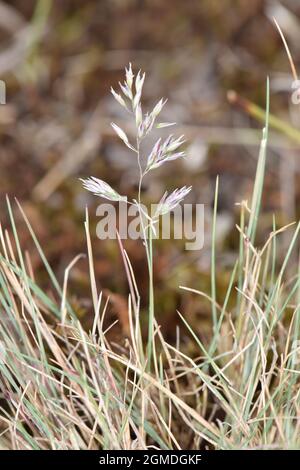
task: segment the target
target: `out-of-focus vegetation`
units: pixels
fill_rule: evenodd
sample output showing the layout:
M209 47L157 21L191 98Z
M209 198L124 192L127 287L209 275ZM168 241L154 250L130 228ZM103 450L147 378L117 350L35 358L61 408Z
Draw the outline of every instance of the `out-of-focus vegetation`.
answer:
M81 191L78 177L93 174L120 186L126 193L135 192L138 175L132 171L128 155L118 145L109 125L112 119L123 118L108 92L110 85L116 85L126 64L131 61L136 69L141 67L147 74L146 104L152 104L159 95L170 99L164 118L178 121L190 143L189 156L183 163L178 162L171 175L165 169L144 188L144 194L150 198L163 190L165 182L177 188L184 174L186 184L193 184L195 201L206 204L207 228L205 247L201 252L187 256L178 242L171 248L166 242L159 245L156 265L157 301L162 311L161 323L171 325L177 307L188 311L192 321L205 325L210 311L206 304L177 294L178 283L205 289L209 286L210 232L213 194L216 175L220 174L220 189L218 242L222 248L218 273L219 292L222 297L228 276L227 271L237 240L234 228L237 215L235 203L248 198L254 176L260 133L254 130L261 126L243 110L227 103L227 92L232 89L249 100L263 107L266 74L271 76L271 111L297 124L297 108L290 106L291 80L289 66L281 40L272 20L272 15L285 20L283 25L297 64L297 7L294 2L238 1L172 1L172 5L163 1L38 1L1 2L0 29L1 34L0 77L7 82L7 105L1 107L0 189L2 197L6 194L20 199L46 250L49 261L61 279L66 264L81 250L84 242L82 228L83 211L87 203L94 214L97 202ZM298 197L295 143L276 132L271 144L264 201L263 229L272 227L272 211L279 209L284 224L294 219ZM113 242L100 242L95 245L96 270L97 278L108 291L126 299L127 289L117 248ZM79 295L73 300L84 321L88 321L89 299L82 305L87 289L87 279L76 266L71 278ZM126 247L133 259L141 284L147 287L141 249L129 241ZM118 299L110 315L118 319ZM96 221L94 216L91 221L93 234Z

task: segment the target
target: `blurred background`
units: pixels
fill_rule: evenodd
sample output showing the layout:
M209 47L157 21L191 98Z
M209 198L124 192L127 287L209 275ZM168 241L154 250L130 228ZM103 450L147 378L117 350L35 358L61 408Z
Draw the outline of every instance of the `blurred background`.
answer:
M190 202L205 203L205 247L199 252L185 252L183 243L178 241L158 241L156 245L155 277L156 281L156 315L171 340L175 338L178 308L204 336L209 324L210 306L206 300L177 289L182 285L208 292L210 287L210 230L216 175L220 176L217 235L218 295L221 301L238 245L238 235L235 226L239 219L239 203L250 198L258 154L262 123L253 118L242 98L265 108L266 76L271 80L271 112L296 128L300 125L299 107L291 103L292 75L282 41L272 19L276 18L287 38L296 66L300 58L300 2L296 0L98 0L15 0L10 2L0 1L0 77L7 85L7 105L0 105L0 191L1 223L7 224L5 194L20 201L58 278L62 281L64 270L77 253L85 252L84 218L85 205L89 208L97 281L105 296L111 298L108 320L120 320L114 331L122 335L127 332L127 283L117 242L97 240L95 232L97 199L82 189L79 178L93 175L105 180L121 193L135 195L138 176L130 152L124 149L109 127L112 120L127 129L126 116L110 95L110 85L118 89L118 81L123 79L124 68L130 61L135 71L145 70L144 105L150 109L163 96L169 100L162 114L162 121L176 121L179 127L171 131L186 136L188 158L165 166L144 184L143 196L146 201L158 200L167 188L172 189L185 184L194 186ZM299 217L299 144L274 129L270 137L262 219L259 229L261 240L272 225L272 214L276 211L278 224L288 223ZM70 279L71 303L88 327L92 310L86 259L82 259L73 269ZM137 276L145 306L147 301L147 272L142 245L134 241L126 241L126 246ZM39 257L32 249L28 232L20 218L19 233L23 246L29 250L37 279L44 288L49 288ZM234 103L227 98L231 89L241 98Z

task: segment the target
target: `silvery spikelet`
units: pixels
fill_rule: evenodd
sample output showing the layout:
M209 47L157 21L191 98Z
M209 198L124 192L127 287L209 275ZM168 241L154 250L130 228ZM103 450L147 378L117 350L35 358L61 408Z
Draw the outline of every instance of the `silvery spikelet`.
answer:
M95 177L91 177L87 179L80 179L83 183L84 188L91 192L95 195L112 201L127 201L127 197L119 195L112 187L105 182Z
M161 138L157 141L152 150L148 158L147 165L147 171L152 169L157 168L168 161L172 161L184 156L186 154L183 152L174 152L185 142L182 135L175 140L171 134L164 143L161 142Z
M192 188L191 186L189 187L183 186L185 187L175 189L172 193L168 195L167 191L165 193L159 202L156 211L154 218L156 218L162 215L166 214L171 211L178 205L181 203L184 198L188 195Z

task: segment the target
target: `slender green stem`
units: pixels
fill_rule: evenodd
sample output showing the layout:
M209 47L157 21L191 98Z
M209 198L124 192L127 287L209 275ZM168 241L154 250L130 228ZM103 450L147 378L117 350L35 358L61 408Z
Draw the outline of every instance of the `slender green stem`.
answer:
M143 214L141 208L141 190L144 174L141 163L140 148L140 140L137 138L136 146L137 150L137 157L140 176L139 178L138 195L138 200L140 222L143 234L145 248L147 260L149 280L149 289L148 312L148 330L147 353L148 362L147 365L147 371L150 372L151 370L152 360L154 345L154 297L153 274L153 244L152 229L150 224L147 231L144 223Z
M277 117L248 100L240 96L236 92L232 91L228 95L229 101L234 104L238 106L248 114L259 122L266 123L266 120L268 120L270 128L275 130L281 133L292 140L298 144L300 143L300 131L296 128Z
M151 365L154 346L154 297L153 274L153 254L152 250L153 246L152 233L152 229L149 225L148 234L148 239L149 261L148 265L149 275L149 307L148 330L148 338L147 351L148 361L147 368L149 372L151 369Z

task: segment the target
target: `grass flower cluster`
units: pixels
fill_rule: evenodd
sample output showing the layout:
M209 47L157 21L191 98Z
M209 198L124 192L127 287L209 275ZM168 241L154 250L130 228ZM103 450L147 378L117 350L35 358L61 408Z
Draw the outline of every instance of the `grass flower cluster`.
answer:
M171 134L164 142L159 138L150 152L147 158L143 158L141 147L145 137L149 135L154 126L158 128L174 125L175 123L155 123L167 100L162 99L156 104L151 112L143 113L141 101L143 87L146 75L140 71L134 76L130 63L128 69L125 69L125 80L124 84L119 83L122 95L118 93L111 87L112 94L116 100L131 116L135 124L135 145L131 144L124 130L114 123L111 124L116 133L126 146L136 154L139 173L138 193L136 198L130 203L137 207L142 230L149 275L149 323L148 328L147 369L151 369L152 358L155 346L154 335L154 301L153 278L153 257L152 238L156 233L154 227L160 216L167 214L183 201L192 188L184 186L180 189L175 189L171 194L165 193L159 202L153 218L146 214L148 224L144 223L145 210L142 206L141 195L141 190L143 179L150 171L155 169L167 162L175 160L185 155L184 151L177 151L184 144L183 135L176 139ZM107 183L93 177L87 180L82 180L85 188L96 195L112 201L127 201L126 197L118 195ZM139 303L139 294L137 294L137 300L136 307Z

